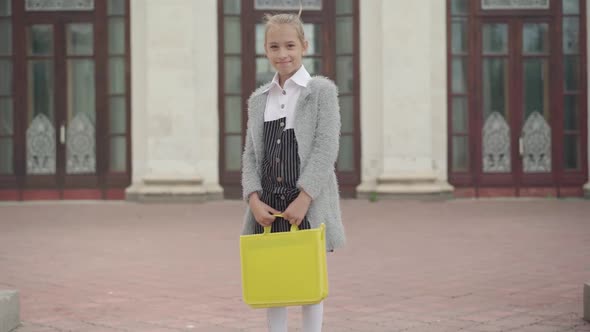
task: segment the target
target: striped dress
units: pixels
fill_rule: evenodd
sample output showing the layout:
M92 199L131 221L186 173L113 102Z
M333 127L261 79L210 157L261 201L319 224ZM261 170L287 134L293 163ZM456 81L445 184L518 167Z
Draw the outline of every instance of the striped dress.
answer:
M263 132L265 153L262 165L262 174L261 182L262 186L261 201L279 211L284 211L296 199L300 192L296 185L299 175L300 160L298 154L298 148L296 139L294 129L285 129L286 117L264 122L264 127ZM271 232L280 232L289 231L291 226L289 222L282 218L276 218L272 225ZM310 224L306 216L298 228L301 229L310 229ZM265 229L259 224L255 224L255 234L261 234Z

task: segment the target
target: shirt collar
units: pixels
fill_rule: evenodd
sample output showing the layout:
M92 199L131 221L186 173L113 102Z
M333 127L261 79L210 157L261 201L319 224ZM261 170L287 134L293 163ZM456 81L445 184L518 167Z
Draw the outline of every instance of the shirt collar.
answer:
M311 77L307 70L305 69L304 65L301 65L301 66L297 72L288 80L287 81L291 80L302 87L306 87Z
M308 83L311 79L309 72L305 69L304 65L300 65L302 66L295 72L295 74L285 82L285 87L289 81L292 81L298 85L302 87L306 87ZM279 82L279 78L278 73L275 73L270 85L262 92L268 92L271 88L275 86L280 88Z

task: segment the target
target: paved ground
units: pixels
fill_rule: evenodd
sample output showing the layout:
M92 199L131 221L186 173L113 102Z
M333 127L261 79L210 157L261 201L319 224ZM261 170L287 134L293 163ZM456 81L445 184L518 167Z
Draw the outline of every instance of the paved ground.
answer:
M590 331L590 324L581 319L583 283L590 281L590 200L517 200L381 201L375 203L359 200L344 200L343 211L349 241L346 247L328 256L331 294L325 303L325 331L475 331ZM238 241L243 205L236 200L193 204L141 204L121 202L44 203L0 204L0 288L19 289L21 293L21 312L23 323L18 332L93 331L265 331L265 311L251 309L241 302ZM289 311L291 331L298 331L301 321L299 307Z

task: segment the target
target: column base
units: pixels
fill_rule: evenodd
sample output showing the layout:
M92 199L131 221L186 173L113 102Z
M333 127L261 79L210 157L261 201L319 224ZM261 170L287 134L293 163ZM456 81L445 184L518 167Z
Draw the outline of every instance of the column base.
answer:
M130 201L151 202L189 202L213 200L218 200L223 198L223 189L218 185L204 185L203 180L199 177L184 177L151 176L143 178L142 182L133 184L126 189L126 199Z
M362 198L374 199L379 198L439 198L447 199L453 197L453 187L446 182L436 178L434 175L414 174L401 174L397 175L385 175L378 177L374 183L363 183L357 187L357 197Z

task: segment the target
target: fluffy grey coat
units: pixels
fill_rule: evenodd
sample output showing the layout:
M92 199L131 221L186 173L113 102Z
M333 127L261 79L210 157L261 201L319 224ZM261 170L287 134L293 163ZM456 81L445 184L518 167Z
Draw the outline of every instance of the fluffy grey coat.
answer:
M326 245L328 250L340 247L345 243L345 236L341 216L338 186L334 167L338 154L341 122L340 117L337 88L332 81L324 77L315 76L309 81L306 88L303 88L296 104L294 132L298 143L298 153L300 160L300 175L297 186L311 196L312 200L307 216L312 228L316 228L322 223L326 223ZM247 201L250 194L256 191L262 192L261 174L264 151L263 133L264 113L268 94L267 90L271 82L255 90L248 101L248 118L246 139L242 162L242 176L243 198ZM248 206L245 217L242 234L254 234L256 221Z

